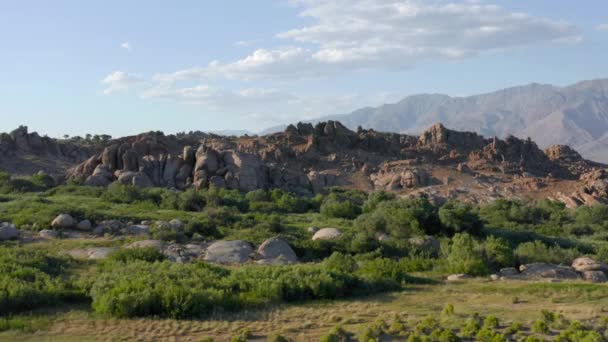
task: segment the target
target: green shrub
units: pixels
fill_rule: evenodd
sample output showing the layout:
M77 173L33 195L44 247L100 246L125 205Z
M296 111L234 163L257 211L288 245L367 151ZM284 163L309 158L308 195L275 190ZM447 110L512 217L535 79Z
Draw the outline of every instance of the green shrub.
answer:
M253 335L250 329L245 328L238 331L232 336L230 341L233 342L247 342Z
M538 320L534 322L532 326L532 330L534 333L543 334L547 334L550 332L549 327L545 321L543 320Z
M505 267L509 267L514 266L515 262L515 257L513 252L513 248L510 246L506 240L492 236L489 236L486 240L483 245L483 252L485 256L486 262L489 267L493 269L497 269Z
M480 319L476 316L469 318L464 325L461 330L461 336L466 337L470 338L476 336L479 331L481 328L481 324Z
M101 196L101 200L113 203L124 203L128 204L133 203L142 199L143 197L139 189L133 185L125 185L118 182L114 182L108 186L102 194Z
M374 211L381 202L391 201L396 199L396 195L393 193L385 191L378 191L376 192L371 192L369 195L367 200L365 201L362 209L364 213L370 213Z
M541 262L559 264L565 264L570 265L574 259L582 254L581 252L576 249L565 249L558 246L549 247L540 241L536 241L532 242L521 243L515 250L514 254L519 262L523 264L537 262Z
M486 317L483 322L483 327L493 329L497 328L499 325L499 321L497 317L493 315L490 315Z
M353 202L346 200L342 201L337 199L327 198L329 199L325 200L321 206L320 211L324 216L334 218L340 218L353 219L357 217L361 212L361 208Z
M143 248L139 248L121 249L111 254L108 258L112 261L122 262L124 263L136 261L138 260L148 262L153 262L162 261L166 259L165 255L155 248L151 247L145 247Z
M463 273L471 275L484 275L489 272L479 245L470 235L465 233L463 234L457 234L453 237L452 242L448 249L447 262L448 271L451 273Z
M337 327L332 328L329 333L321 337L320 342L348 342L350 339L351 334L345 330L345 329L340 326L335 326Z
M272 333L274 334L270 334L267 338L267 342L287 342L291 341L290 339L278 333Z
M439 219L441 223L446 230L446 232L450 234L467 232L467 233L475 235L479 234L483 226L482 222L479 217L473 206L465 202L449 201L440 208L438 212Z
M69 264L69 259L48 256L42 251L9 247L0 247L0 299L1 315L54 305L62 301L82 300L84 296L81 289L65 280L62 273L64 268Z

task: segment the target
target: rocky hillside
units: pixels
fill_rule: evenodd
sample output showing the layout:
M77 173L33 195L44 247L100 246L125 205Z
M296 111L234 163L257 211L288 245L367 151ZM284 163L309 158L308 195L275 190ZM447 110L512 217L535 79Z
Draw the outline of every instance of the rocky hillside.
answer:
M578 179L589 172L601 169L602 165L585 160L575 151L566 146L558 145L543 151L532 141L509 137L503 140L496 138L487 139L475 133L450 130L439 124L433 125L419 136L363 130L353 131L336 121L329 121L315 125L303 123L288 126L285 131L260 137L228 137L204 134L173 136L155 132L111 141L103 150L71 168L66 175L70 178L79 179L92 186L105 186L116 180L141 187L163 186L181 189L213 186L249 191L261 188L279 188L302 194L314 194L326 187L337 186L356 188L370 191L387 190L410 196L426 196L440 201L452 198L481 202L503 197L552 197L565 200L565 193L584 192ZM568 199L572 203L586 203L592 201L603 201L602 196L584 199Z
M0 136L0 165L3 170L19 174L32 174L41 170L63 178L81 181L90 186L106 186L115 181L142 187L160 186L179 189L217 187L247 191L263 188L278 188L309 196L331 186L356 188L368 191L387 190L407 196L423 196L439 201L455 198L473 202L485 202L500 198L554 198L573 206L608 201L608 175L603 170L603 165L583 159L576 151L564 145L555 145L543 151L530 139L523 140L512 136L505 139L487 138L472 132L461 132L448 129L440 124L433 125L418 136L359 129L354 132L335 120L316 124L302 123L289 126L282 132L261 136L230 137L198 132L174 135L153 132L111 140L90 145L52 139L28 132L25 127Z
M41 170L60 178L64 176L66 167L82 161L103 149L103 144L83 144L71 141L54 139L46 136L42 137L36 132L28 132L27 126L22 126L9 133L0 133L0 170L9 172L15 174L32 174Z
M487 136L505 137L509 135L513 135L523 138L531 137L540 147L545 148L555 144L569 145L578 150L586 158L608 163L608 79L581 82L567 87L538 84L533 84L505 89L490 93L466 97L454 97L438 94L415 95L408 97L397 103L389 104L374 108L363 108L348 114L324 117L318 120L338 120L351 129L361 126L382 131L393 131L417 134L436 122L441 122L452 129L474 131Z

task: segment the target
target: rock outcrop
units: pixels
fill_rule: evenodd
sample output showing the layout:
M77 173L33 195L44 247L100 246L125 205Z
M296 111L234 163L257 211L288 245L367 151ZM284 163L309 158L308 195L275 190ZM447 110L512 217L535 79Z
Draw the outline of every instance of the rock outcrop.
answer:
M521 276L528 278L540 278L563 279L579 279L580 277L577 272L573 269L569 267L560 266L551 264L543 263L534 263L530 264L520 265Z
M207 249L204 261L221 264L242 264L251 260L251 254L253 253L253 249L250 243L242 240L237 240L233 241L218 241L210 245Z
M71 165L65 176L92 186L106 186L113 182L145 187L157 186L179 189L217 187L243 191L277 188L303 195L312 195L332 186L344 186L368 190L385 190L442 201L456 199L479 202L537 194L542 187L549 190L541 196L568 202L570 206L592 203L608 203L608 180L603 165L585 160L575 151L566 146L554 146L543 151L531 140L509 137L505 139L487 138L472 132L462 132L451 130L440 124L434 125L418 136L380 132L370 129L350 130L336 120L316 124L300 123L288 126L284 132L260 136L227 137L197 132L166 135L161 132L152 132L116 139L78 140L62 141L40 137L24 128L0 136L0 168L39 159L39 169L55 171ZM569 182L580 178L581 189L570 195Z
M265 241L258 247L257 252L260 259L257 263L270 263L277 264L275 263L287 264L294 263L298 261L296 254L286 241L280 238L272 238Z
M319 230L313 235L312 240L331 240L339 238L342 234L342 233L339 229L335 228L323 228Z
M60 214L51 222L51 226L54 228L59 229L68 229L75 228L77 224L76 220L70 215L68 214Z

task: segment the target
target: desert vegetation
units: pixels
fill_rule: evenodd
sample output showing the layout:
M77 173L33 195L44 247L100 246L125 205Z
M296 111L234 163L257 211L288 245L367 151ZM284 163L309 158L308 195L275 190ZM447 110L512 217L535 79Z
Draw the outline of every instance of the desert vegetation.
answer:
M608 261L607 225L608 205L569 209L557 202L500 200L482 206L450 201L436 205L423 198L405 199L386 192L365 193L360 191L334 188L313 197L299 196L280 190L257 190L247 193L215 188L179 192L160 188L141 189L116 183L106 188L89 187L74 183L58 186L42 175L19 178L4 174L0 178L0 222L11 222L21 231L18 238L0 242L0 329L10 334L34 334L50 330L57 323L48 312L60 307L62 318L73 310L86 312L90 320L133 319L195 320L202 322L285 306L298 307L312 303L364 302L376 296L395 295L423 289L427 292L443 291L445 276L452 274L481 278L534 263L570 266L577 257L587 256L600 263ZM604 324L593 315L586 324L568 319L559 313L547 313L525 322L505 322L497 313L485 312L484 316L461 312L458 305L447 302L427 317L416 315L417 322L399 317L378 320L362 319L350 321L340 318L322 335L322 326L315 326L315 336L324 341L378 341L389 336L406 341L513 340L538 341L553 339L564 341L604 341ZM200 257L178 263L162 249L150 247L125 248L144 239L180 246L189 244L204 245L214 241L242 240L257 246L270 238L279 238L293 249L298 261L281 265L247 262L237 265L226 265L209 262ZM532 290L525 286L504 287L497 282L474 284L486 291L494 285L516 306L532 291L596 296L605 291L603 286L576 281L571 285L545 284ZM84 230L54 228L55 238L40 238L39 232L53 227L55 217L66 213L77 221L88 220L92 227ZM131 234L125 231L96 231L95 226L108 221L123 223L127 226L147 221L151 228L144 234ZM69 251L88 247L113 249L105 258L75 258ZM311 239L317 229L334 226L341 234L330 239ZM275 341L289 340L293 333L259 332ZM248 340L248 332L235 330L233 340ZM161 223L172 220L180 222L179 228Z

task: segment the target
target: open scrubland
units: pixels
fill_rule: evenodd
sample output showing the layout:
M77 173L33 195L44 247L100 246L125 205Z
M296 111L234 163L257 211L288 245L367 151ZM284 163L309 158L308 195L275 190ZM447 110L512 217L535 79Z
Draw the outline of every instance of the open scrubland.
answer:
M531 202L500 200L479 206L451 200L440 205L424 199L404 199L386 192L370 193L334 188L313 197L297 196L281 190L243 192L214 188L181 192L158 188L139 189L129 185L113 184L104 189L72 184L57 186L45 175L23 178L0 175L0 222L7 222L0 227L0 334L0 340L58 341L125 340L243 341L247 340L358 341L400 340L415 341L497 341L518 340L603 341L608 323L604 315L608 307L608 289L605 285L608 256L608 205L567 209L563 203L544 201Z

